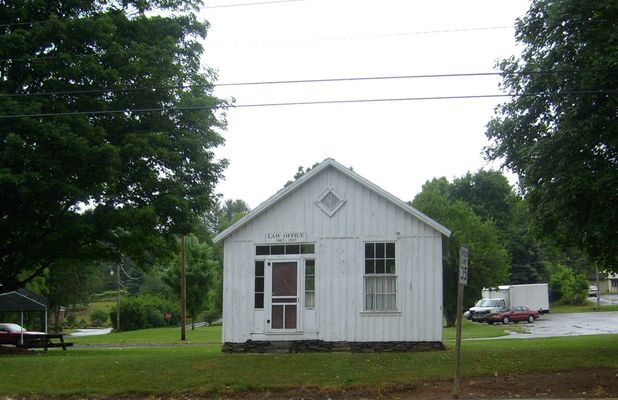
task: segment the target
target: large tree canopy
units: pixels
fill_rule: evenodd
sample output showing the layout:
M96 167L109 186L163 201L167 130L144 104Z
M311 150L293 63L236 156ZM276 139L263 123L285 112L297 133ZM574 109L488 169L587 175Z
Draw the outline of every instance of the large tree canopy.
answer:
M453 200L451 195L452 185L444 177L426 182L422 190L413 200L412 205L424 213L452 229L452 235L448 239L443 262L443 301L445 318L449 326L454 325L457 315L457 288L459 264L458 251L460 246L467 246L470 253L468 283L464 295L464 303L466 307L471 307L481 294L481 289L485 287L493 287L503 283L507 280L509 259L507 250L499 241L498 232L492 220L483 221L473 210L471 205L461 200Z
M516 39L524 47L520 57L507 59L499 63L504 75L503 86L508 92L521 94L498 108L495 118L488 124L487 136L493 141L487 152L489 159L504 159L504 164L518 174L532 214L533 228L539 235L551 239L562 247L576 246L601 267L618 270L618 2L610 0L594 1L560 0L534 0L527 14L516 23Z
M192 11L198 6L198 0L38 0L0 3L0 187L0 280L3 290L11 290L65 260L119 258L122 253L139 262L149 261L174 243L173 234L188 232L199 216L204 215L212 204L214 186L221 176L226 161L217 161L211 149L224 143L218 131L225 123L217 111L226 105L211 95L213 73L199 66L203 50L198 41L206 36L207 24L198 21Z

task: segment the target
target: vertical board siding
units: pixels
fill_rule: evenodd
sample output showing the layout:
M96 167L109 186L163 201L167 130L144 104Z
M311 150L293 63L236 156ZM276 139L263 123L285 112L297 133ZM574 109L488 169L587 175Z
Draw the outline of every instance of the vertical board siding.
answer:
M315 328L319 339L327 341L403 341L442 340L442 255L441 234L382 196L333 168L327 168L228 237L225 242L224 294L223 298L224 342L243 342L250 339L256 340L251 334L260 332L258 327L266 312L258 312L253 309L254 277L254 245L264 243L266 232L306 232L307 241L316 243L316 310L308 312L304 318L306 329ZM365 241L396 241L397 263L397 301L399 314L364 314L364 245ZM331 218L314 203L328 189L332 189L347 202ZM303 338L295 335L294 340Z

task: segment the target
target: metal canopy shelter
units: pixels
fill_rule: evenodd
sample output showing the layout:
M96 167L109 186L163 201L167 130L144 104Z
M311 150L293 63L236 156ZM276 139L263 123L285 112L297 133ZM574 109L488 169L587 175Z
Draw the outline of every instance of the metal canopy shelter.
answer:
M23 327L24 316L24 311L44 311L45 315L45 333L48 333L48 326L47 322L48 316L48 300L44 297L25 289L19 289L15 291L4 293L0 293L0 312L20 312L21 318L21 326Z

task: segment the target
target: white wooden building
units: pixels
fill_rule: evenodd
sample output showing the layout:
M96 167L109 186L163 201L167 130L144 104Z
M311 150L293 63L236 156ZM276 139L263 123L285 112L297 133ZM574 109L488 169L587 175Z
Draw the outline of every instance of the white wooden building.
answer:
M326 159L292 184L281 190L227 229L215 237L215 242L224 241L223 318L223 338L225 351L269 351L275 345L294 351L345 349L353 351L370 348L376 350L410 350L442 347L442 237L451 235L448 229L332 159Z

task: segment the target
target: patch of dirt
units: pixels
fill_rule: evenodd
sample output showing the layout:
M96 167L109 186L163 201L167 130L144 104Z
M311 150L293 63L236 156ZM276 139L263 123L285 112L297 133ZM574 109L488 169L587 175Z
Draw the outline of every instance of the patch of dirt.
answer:
M618 399L618 369L589 369L547 374L538 373L525 375L512 374L481 378L466 378L462 382L460 399L592 399L596 398L611 399ZM254 391L229 394L207 395L196 393L190 393L171 395L159 395L141 396L129 395L109 397L93 396L88 398L99 400L199 400L214 399L237 400L256 400L260 399L277 400L357 399L412 400L445 400L454 398L452 393L453 381L431 381L408 385L386 386L379 387L371 386L354 387L343 389L317 388L299 388L280 391ZM6 397L0 396L0 400L39 400L52 398L44 396L28 396ZM78 397L59 397L55 400L73 400L84 399L83 395Z
M524 398L528 399L575 398L618 398L618 369L594 369L545 374L540 373L524 375L513 374L482 378L466 378L462 382L460 399L513 399ZM241 393L221 396L222 399L247 400L267 399L271 400L294 399L312 400L317 399L377 399L400 400L413 399L440 400L453 399L453 381L432 381L415 384L376 388L372 387L357 387L344 390L316 388L302 388L277 392L270 391ZM196 397L189 396L181 399L196 399Z
M21 347L12 346L12 345L8 346L0 345L0 356L5 355L22 355L35 354L34 352L30 352L26 349Z

